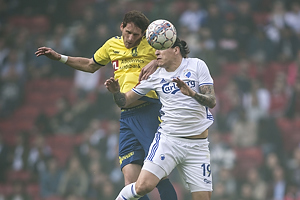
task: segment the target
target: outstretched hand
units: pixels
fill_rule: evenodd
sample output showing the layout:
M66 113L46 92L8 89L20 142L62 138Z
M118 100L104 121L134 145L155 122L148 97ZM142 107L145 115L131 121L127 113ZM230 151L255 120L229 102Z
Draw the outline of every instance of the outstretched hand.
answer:
M118 80L119 79L115 80L112 76L111 78L107 79L104 84L106 87L111 93L115 93L120 92L120 86Z
M158 66L158 65L156 60L152 60L152 61L148 63L145 67L142 68L139 76L139 81L145 80L148 79L149 76L155 72Z
M196 93L195 91L190 88L187 84L180 79L178 78L174 78L172 81L176 83L178 88L180 89L183 94L189 96L193 97Z
M38 57L44 55L53 60L60 60L61 56L60 54L48 47L40 47L35 53L36 56Z

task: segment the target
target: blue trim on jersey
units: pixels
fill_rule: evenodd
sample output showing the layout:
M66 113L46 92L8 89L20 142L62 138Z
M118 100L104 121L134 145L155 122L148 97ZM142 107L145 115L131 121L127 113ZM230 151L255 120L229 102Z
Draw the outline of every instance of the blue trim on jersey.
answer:
M132 87L132 91L139 95L143 96L147 94L145 94L141 93L136 90L133 88Z
M213 85L213 83L203 83L199 84L199 86L206 85Z
M156 136L155 134L155 143L152 147L151 152L147 158L147 160L148 160L152 161L155 154L159 146L159 142L161 133L160 132L157 132Z
M122 196L123 200L127 200L127 198L125 198L122 194L121 198Z
M99 63L95 60L94 56L93 55L93 59L96 64L103 66L106 66Z
M215 121L214 120L213 115L212 114L208 114L208 107L204 107L206 108L206 115L207 119Z

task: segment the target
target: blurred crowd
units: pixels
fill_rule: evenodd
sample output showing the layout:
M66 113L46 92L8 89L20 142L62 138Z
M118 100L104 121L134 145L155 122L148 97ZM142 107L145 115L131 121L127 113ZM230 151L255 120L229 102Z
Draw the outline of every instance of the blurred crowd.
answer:
M119 27L125 12L135 9L144 12L151 21L158 19L167 19L175 25L179 37L187 42L191 52L189 56L203 59L207 64L213 77L217 100L217 106L211 111L214 116L214 123L209 133L214 190L211 200L300 200L300 26L300 2L295 0L160 0L55 0L49 1L27 0L0 0L0 199L17 200L50 200L113 199L123 186L123 176L118 165L118 121L120 110L115 105L110 94L103 86L104 80L114 75L110 64L93 74L81 72L42 56L37 59L34 53L39 46L47 46L62 54L92 58L94 53L107 39L120 34ZM179 200L192 199L184 188L176 171L169 176L177 189ZM155 200L157 194L153 193L149 195ZM23 128L15 128L20 124L25 124Z

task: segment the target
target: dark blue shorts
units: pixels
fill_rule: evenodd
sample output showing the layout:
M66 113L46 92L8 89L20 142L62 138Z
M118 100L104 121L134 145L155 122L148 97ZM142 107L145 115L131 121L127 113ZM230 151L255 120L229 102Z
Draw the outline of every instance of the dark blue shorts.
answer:
M121 169L126 165L132 163L143 165L144 158L147 156L148 151L158 127L159 123L159 111L161 108L161 104L157 103L146 103L134 108L125 110L121 112L120 126L119 149L119 158Z

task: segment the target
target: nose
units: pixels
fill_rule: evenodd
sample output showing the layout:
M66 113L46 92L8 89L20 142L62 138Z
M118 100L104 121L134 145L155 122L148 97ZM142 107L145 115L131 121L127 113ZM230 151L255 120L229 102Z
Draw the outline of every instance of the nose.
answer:
M131 33L128 37L129 42L130 41L133 41L134 37Z
M160 54L160 50L156 50L155 53L156 56Z

